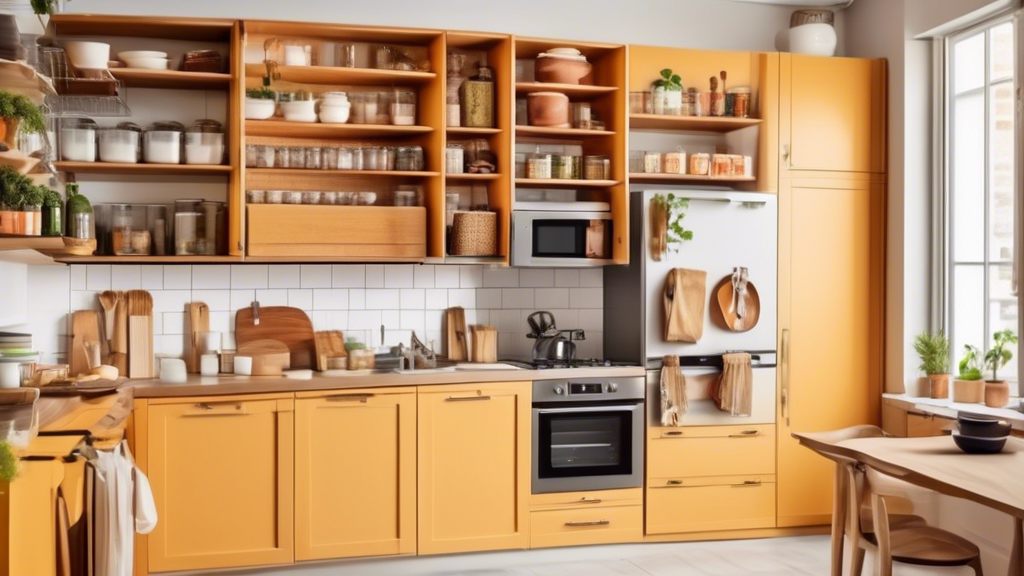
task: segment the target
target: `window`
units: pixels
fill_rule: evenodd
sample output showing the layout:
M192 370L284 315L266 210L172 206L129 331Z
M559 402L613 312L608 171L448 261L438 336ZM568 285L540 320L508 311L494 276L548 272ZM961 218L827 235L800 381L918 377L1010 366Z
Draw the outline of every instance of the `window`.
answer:
M1018 330L1018 307L1013 285L1015 174L1014 88L1015 62L1014 20L1003 18L949 38L946 43L947 72L946 103L948 110L945 158L947 178L945 264L947 289L946 324L952 343L955 363L961 357L965 345L970 344L987 351L995 332L1007 329ZM1017 353L1014 360L999 372L1000 378L1017 379Z

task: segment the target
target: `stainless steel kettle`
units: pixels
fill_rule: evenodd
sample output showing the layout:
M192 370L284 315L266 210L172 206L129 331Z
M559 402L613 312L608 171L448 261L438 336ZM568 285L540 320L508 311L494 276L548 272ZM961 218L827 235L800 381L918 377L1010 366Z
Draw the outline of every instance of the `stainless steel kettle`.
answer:
M566 362L576 359L576 345L573 339L580 340L586 339L583 331L578 329L566 330L559 330L551 313L546 311L540 311L532 314L526 319L532 331L527 337L536 339L532 352L532 360Z

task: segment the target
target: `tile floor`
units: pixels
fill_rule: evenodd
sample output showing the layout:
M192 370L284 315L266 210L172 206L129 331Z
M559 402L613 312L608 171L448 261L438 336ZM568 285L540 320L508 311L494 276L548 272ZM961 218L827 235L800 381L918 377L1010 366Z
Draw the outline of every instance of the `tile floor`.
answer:
M829 536L809 536L805 537L729 541L596 546L553 549L362 561L291 567L284 571L245 572L252 575L327 576L384 576L399 575L432 576L464 575L469 576L767 576L829 576ZM972 572L958 569L935 569L931 571L896 565L894 576L955 576ZM868 576L874 573L871 555L869 553L863 574Z

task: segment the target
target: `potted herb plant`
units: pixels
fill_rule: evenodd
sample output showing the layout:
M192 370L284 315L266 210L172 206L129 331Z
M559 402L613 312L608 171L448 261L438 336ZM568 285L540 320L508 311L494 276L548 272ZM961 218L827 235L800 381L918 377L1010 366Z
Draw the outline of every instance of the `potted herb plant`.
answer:
M684 228L682 223L689 205L689 199L675 196L672 192L667 194L657 194L652 198L650 207L651 241L651 256L654 261L661 261L662 256L671 248L675 253L683 242L693 240L693 232Z
M24 221L23 235L37 236L41 234L42 224L42 205L48 189L44 186L36 186L30 183L25 192L25 203L22 207L22 217Z
M44 195L42 207L42 223L41 234L45 236L63 236L62 200L60 194L55 190L44 187Z
M660 71L661 77L653 83L652 98L653 110L655 114L668 115L680 115L682 112L682 105L683 87L681 83L681 77L670 69L667 68Z
M260 88L246 90L245 109L245 119L263 120L268 119L274 116L276 109L276 92L265 86Z
M914 348L921 361L920 369L928 376L930 385L929 396L933 398L940 398L944 399L949 397L950 365L950 343L942 330L934 333L926 332L918 335L914 342Z
M953 401L960 403L984 403L985 391L985 383L983 379L982 364L982 351L971 345L965 345L964 355L959 364L959 373L953 383Z
M994 344L990 350L985 354L984 361L985 368L992 372L992 379L985 382L985 406L999 408L1005 407L1009 402L1009 386L1007 381L998 379L998 370L1004 366L1012 359L1013 355L1010 345L1018 343L1018 338L1012 330L1004 330L993 334Z
M16 209L22 205L22 184L23 176L10 166L0 167L0 234L16 234Z
M0 441L0 483L10 483L18 476L18 461L10 444L6 441Z
M30 99L23 95L16 94L6 91L0 91L0 139L11 149L16 149L16 138L19 128L29 132L41 132L45 130L45 121L39 107L32 103Z

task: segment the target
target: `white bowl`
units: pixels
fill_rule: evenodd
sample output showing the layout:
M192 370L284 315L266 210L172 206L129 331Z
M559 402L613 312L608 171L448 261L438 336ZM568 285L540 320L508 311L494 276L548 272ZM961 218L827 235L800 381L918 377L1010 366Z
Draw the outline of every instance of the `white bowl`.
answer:
M315 101L309 100L305 101L280 102L282 112L286 121L303 122L317 122L317 116L315 110Z
M107 69L110 58L110 44L99 42L75 41L68 41L64 43L64 48L67 56L73 66L80 69Z
M822 23L811 23L789 28L789 50L793 53L820 56L834 56L837 44L837 36L833 26Z
M117 53L118 59L124 61L128 59L147 58L160 58L164 59L168 58L168 54L166 52L154 51L146 51L141 50L137 51L128 51Z
M328 92L321 95L322 105L347 105L350 103L346 92Z
M169 68L169 59L165 58L132 58L122 59L128 68L144 69L165 70Z
M275 100L248 98L245 99L245 119L263 120L268 119L274 116L276 109L276 104Z
M321 122L326 123L335 123L342 124L347 122L350 116L351 105L333 105L321 104L319 116Z

